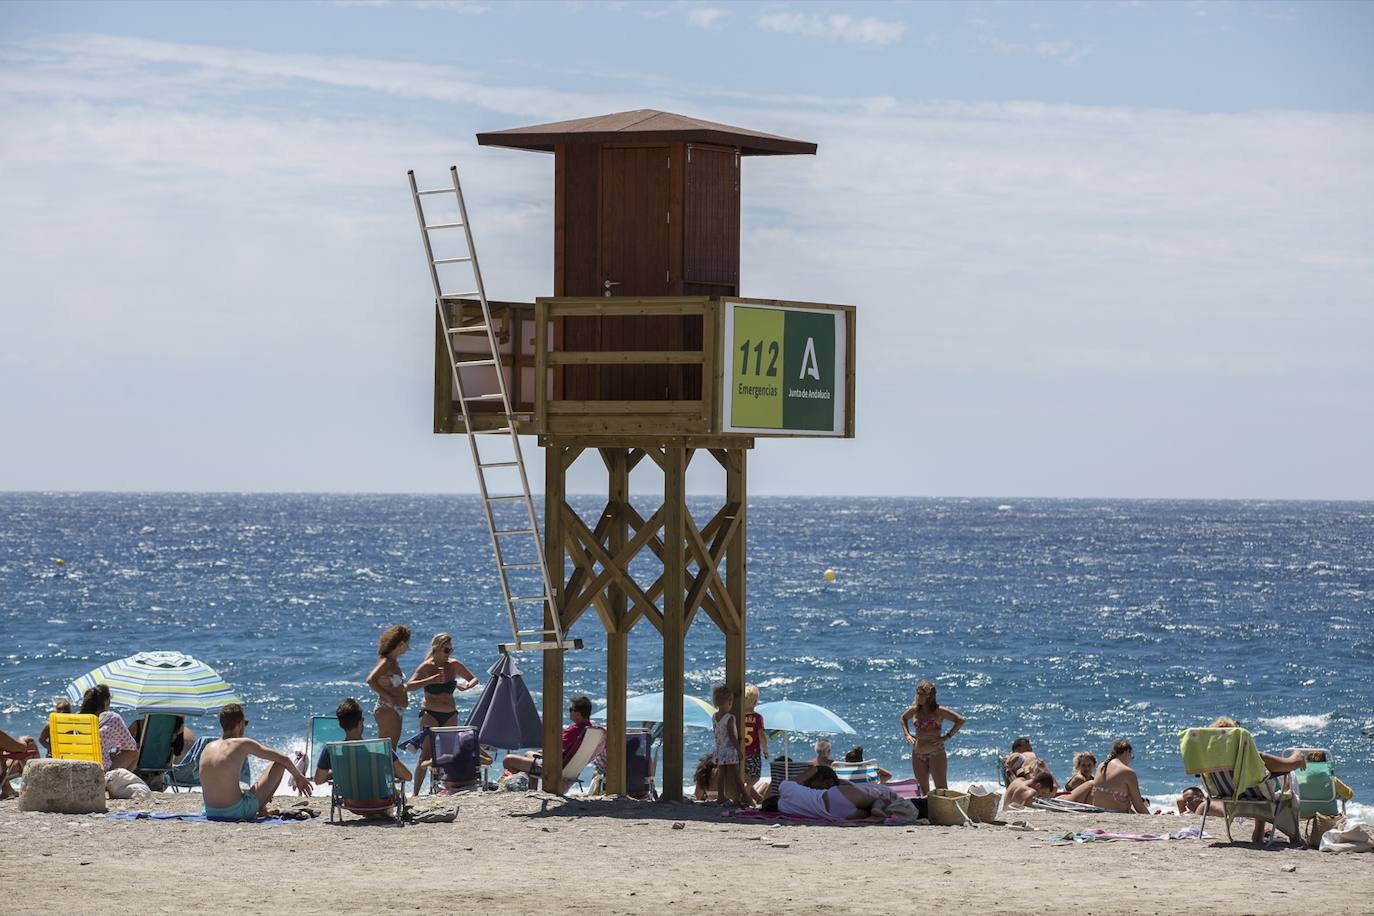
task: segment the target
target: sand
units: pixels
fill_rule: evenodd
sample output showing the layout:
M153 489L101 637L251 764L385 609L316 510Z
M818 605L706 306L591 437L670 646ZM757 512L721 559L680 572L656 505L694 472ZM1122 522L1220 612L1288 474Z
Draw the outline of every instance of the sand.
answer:
M1197 822L1198 818L1016 812L1035 832L1017 832L997 825L977 828L813 826L724 818L717 806L600 800L566 800L527 792L420 799L418 810L459 810L453 823L383 826L354 821L339 827L320 819L277 826L111 820L106 817L20 813L14 800L0 802L0 912L134 914L203 912L452 913L910 913L936 907L979 913L1152 913L1369 912L1374 898L1374 855L1338 855L1285 847L1266 849L1214 840L1056 845L1045 839L1051 832L1093 828L1169 832ZM199 795L157 795L147 802L111 802L111 810L198 811ZM309 803L327 817L327 797Z

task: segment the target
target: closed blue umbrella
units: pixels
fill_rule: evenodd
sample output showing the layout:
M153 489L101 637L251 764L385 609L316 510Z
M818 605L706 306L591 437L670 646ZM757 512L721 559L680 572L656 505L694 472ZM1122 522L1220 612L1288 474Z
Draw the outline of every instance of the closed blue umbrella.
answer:
M466 724L476 729L479 743L486 746L508 750L538 747L542 745L542 727L538 710L523 680L520 671L509 654L503 652L488 672L490 677L468 719Z

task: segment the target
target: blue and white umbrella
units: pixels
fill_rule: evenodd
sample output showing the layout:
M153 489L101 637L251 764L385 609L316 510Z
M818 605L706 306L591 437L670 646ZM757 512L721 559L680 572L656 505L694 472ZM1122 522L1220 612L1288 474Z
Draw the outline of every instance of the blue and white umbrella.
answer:
M663 722L664 692L657 692L626 698L626 722ZM711 704L695 696L683 695L683 726L713 729L713 717L716 710ZM608 713L608 708L604 707L593 713L592 718L604 722Z
M788 738L791 732L830 734L857 734L856 730L836 714L828 709L814 704L798 701L783 700L758 705L755 710L763 719L768 730L780 730L784 732L784 755L789 757Z
M218 713L225 704L242 702L233 689L214 669L192 657L179 652L156 651L144 652L103 665L75 680L67 689L67 694L75 708L85 690L104 682L111 691L111 706L132 711L136 714L161 713L180 715L205 715Z

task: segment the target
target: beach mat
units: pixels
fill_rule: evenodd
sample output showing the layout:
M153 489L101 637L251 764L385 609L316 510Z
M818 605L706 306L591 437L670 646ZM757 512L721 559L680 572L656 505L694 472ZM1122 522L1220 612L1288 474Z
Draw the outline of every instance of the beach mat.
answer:
M924 797L920 784L917 779L911 778L899 780L891 780L884 785L900 797L912 800Z
M1032 801L1030 807L1062 813L1105 813L1105 809L1100 807L1071 801L1060 798L1037 798Z
M163 812L144 812L122 811L120 812L109 812L104 816L109 819L129 820L178 821L213 823L248 823L264 825L277 825L291 823L300 823L297 819L285 819L278 817L268 817L260 818L250 821L234 821L212 820L202 814Z

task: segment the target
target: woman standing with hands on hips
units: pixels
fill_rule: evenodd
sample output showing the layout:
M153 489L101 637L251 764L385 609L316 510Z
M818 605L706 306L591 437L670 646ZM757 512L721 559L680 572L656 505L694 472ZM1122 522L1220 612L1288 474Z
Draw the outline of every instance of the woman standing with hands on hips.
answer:
M390 739L393 751L397 750L403 725L403 718L409 702L406 687L406 680L398 659L407 652L410 646L411 632L406 626L396 625L387 629L380 637L377 651L378 661L365 681L378 697L374 715L379 737Z
M935 686L930 680L922 680L917 685L914 702L902 715L900 722L904 737L912 749L913 774L920 782L925 793L929 794L932 778L937 789L946 789L948 764L945 743L960 731L966 720L955 712L939 705ZM942 734L942 724L947 721L953 724L948 732ZM914 734L909 727L909 721L915 724Z
M457 715L454 694L455 690L468 691L477 685L477 679L463 663L452 657L453 643L451 634L441 632L432 638L430 651L404 686L407 691L424 690L420 711L420 728L452 725ZM427 763L432 755L433 740L429 739L422 743L420 761L416 768L415 794L419 794ZM464 682L459 686L460 676Z

